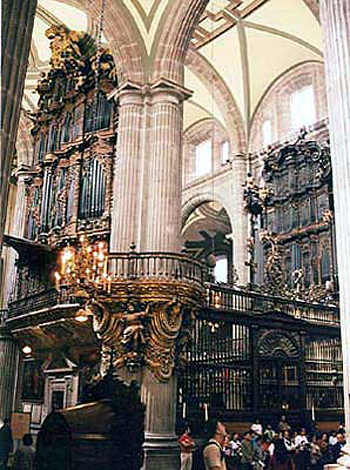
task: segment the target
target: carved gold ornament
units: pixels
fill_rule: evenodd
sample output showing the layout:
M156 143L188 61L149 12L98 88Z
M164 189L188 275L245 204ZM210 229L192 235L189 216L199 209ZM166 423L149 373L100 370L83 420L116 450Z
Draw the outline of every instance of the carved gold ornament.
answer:
M125 302L101 301L91 300L84 308L86 315L93 315L93 327L97 336L102 342L102 373L106 372L112 359L114 369L125 367L133 371L144 365L148 367L159 381L166 381L172 376L176 363L176 358L181 356L181 350L187 343L190 336L190 329L185 327L181 332L185 316L187 325L192 312L184 304L175 298L169 301L153 301L142 303L131 300Z

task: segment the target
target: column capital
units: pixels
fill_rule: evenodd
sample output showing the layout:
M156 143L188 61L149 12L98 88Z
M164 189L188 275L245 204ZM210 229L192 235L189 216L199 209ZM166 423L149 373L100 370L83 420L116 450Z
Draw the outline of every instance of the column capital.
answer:
M130 81L125 81L119 86L113 90L108 94L108 100L114 99L115 100L119 100L120 105L122 106L126 104L131 104L142 105L144 92L144 86L134 82Z
M193 91L186 88L181 85L166 79L162 78L151 84L146 84L142 85L131 81L127 81L122 84L109 93L108 98L109 100L113 99L115 100L119 99L120 104L142 104L144 98L148 97L152 97L152 101L162 101L165 97L167 102L173 100L177 103L187 100L193 95Z
M150 92L152 96L154 102L154 98L161 100L165 97L173 96L179 103L188 99L193 95L193 91L186 88L176 83L160 77L157 81L150 85Z

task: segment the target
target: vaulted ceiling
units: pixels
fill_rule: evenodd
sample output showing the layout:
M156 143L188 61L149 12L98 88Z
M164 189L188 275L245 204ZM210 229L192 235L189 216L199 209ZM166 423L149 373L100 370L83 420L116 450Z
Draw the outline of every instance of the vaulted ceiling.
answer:
M225 90L227 105L231 104L240 120L245 133L248 137L253 116L263 97L277 78L297 64L309 61L322 61L322 40L321 29L317 16L317 0L210 0L193 34L185 70L185 86L194 91L192 98L185 104L184 119L184 129L204 118L214 116L228 129L227 115L220 90ZM36 16L23 105L25 109L36 108L37 96L34 90L40 71L47 69L50 55L49 42L44 32L51 24L64 24L70 29L86 32L97 38L98 13L101 0L39 0ZM112 14L113 4L118 14L124 14L139 43L145 65L150 68L161 35L161 31L170 14L174 14L174 7L179 0L105 0L110 9L105 15L105 25L103 41L113 47L112 38L115 21Z

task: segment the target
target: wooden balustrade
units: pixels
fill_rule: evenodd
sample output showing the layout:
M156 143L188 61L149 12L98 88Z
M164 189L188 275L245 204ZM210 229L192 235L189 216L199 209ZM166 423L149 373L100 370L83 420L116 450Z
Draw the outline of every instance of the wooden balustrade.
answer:
M203 264L185 255L170 253L137 253L132 251L128 253L111 253L109 256L109 270L113 280L149 280L167 282L182 282L196 284L201 287L205 281L206 270Z
M263 313L280 312L312 323L331 324L339 325L340 321L338 307L322 303L313 303L274 296L220 286L213 284L207 284L207 306L218 310L255 313Z
M203 307L225 312L236 312L256 314L261 314L275 312L280 312L311 323L339 325L339 310L337 306L313 303L273 296L226 286L219 285L206 282L208 278L207 268L204 264L185 255L176 253L152 252L136 252L132 250L128 253L110 253L108 261L108 269L112 282L128 281L179 282L193 284L199 287L206 288L207 295ZM61 303L69 303L75 299L69 299L63 285L59 291L53 288L10 302L9 307L9 317L17 316Z

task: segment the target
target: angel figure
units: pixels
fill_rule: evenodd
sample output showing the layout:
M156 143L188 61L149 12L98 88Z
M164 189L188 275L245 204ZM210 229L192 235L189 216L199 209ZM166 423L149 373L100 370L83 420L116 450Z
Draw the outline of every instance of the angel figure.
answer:
M127 312L123 319L126 326L123 332L121 342L124 346L132 350L136 351L145 344L146 340L145 333L145 328L142 319L149 316L150 310L150 304L148 304L145 310L146 311L136 312L134 304L130 302L127 308Z

